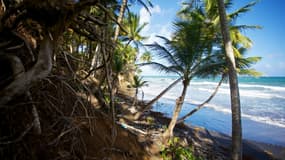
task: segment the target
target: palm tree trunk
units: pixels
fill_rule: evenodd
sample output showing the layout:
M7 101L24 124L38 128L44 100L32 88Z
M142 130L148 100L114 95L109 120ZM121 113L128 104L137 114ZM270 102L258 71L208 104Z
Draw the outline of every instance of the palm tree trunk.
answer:
M183 83L183 90L181 96L176 100L176 104L174 112L170 123L169 124L168 128L167 129L163 134L164 142L167 142L173 135L173 131L175 126L180 112L182 108L182 106L184 102L185 97L188 85L187 83Z
M218 0L218 6L220 17L221 30L223 38L225 48L226 52L226 57L228 62L229 72L230 91L231 95L231 99L232 121L232 160L241 160L242 158L242 129L241 118L240 99L239 92L238 81L235 63L234 55L228 27L227 24L226 14L225 9L224 0Z
M158 95L149 102L148 102L142 110L137 113L136 114L134 117L134 119L139 119L141 117L142 113L146 111L151 109L153 104L159 100L162 96L172 88L179 82L180 82L182 78L180 78L176 80L165 89Z
M117 40L119 35L120 29L120 25L122 22L126 7L127 7L128 0L123 0L120 8L120 12L118 17L117 22L118 23L115 30L114 41L115 43Z
M181 81L181 78L178 79L171 84L158 95L154 98L148 103L147 104L142 111L146 111L150 109L155 102L156 102L166 93L172 88L179 82Z
M201 104L199 105L194 109L185 115L177 121L177 125L178 123L182 123L185 119L189 117L195 113L203 107L205 106L205 104L209 103L211 101L218 91L222 83L225 78L225 75L222 75L222 77L214 91L208 99Z
M132 106L135 106L137 101L138 89L137 87L136 89L134 99Z

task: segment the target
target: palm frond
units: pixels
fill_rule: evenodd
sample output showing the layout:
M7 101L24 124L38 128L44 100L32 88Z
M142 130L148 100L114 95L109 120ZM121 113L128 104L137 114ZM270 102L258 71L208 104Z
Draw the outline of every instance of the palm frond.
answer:
M168 49L161 45L156 42L154 44L150 44L144 45L151 48L152 50L157 51L158 56L161 58L166 59L170 64L181 65L179 64L178 64L175 58Z
M236 18L242 14L247 12L250 11L251 7L255 5L256 5L257 1L252 1L254 2L251 2L244 6L238 9L232 13L231 12L228 16L231 20L235 20Z
M238 58L236 59L237 63L236 62L237 68L242 69L246 69L250 67L251 65L256 63L261 60L261 57L246 57L248 58L240 57L242 58Z
M247 75L251 76L258 77L262 76L262 73L257 71L254 69L242 69L238 71L238 74L243 75Z
M143 6L148 12L150 15L151 13L150 8L153 8L153 4L152 4L151 0L144 0L147 2L145 2L142 0L131 0L132 3L136 2Z
M250 29L262 29L262 27L258 25L234 25L236 26L232 26L229 28L236 30L241 30L239 31Z
M145 86L148 81L143 81L143 77L139 77L138 75L134 75L133 78L133 84L131 86L134 88L140 88L144 86Z
M242 34L239 30L232 28L230 30L230 34L232 41L234 45L240 44L244 47L246 48L250 48L252 45L252 41L246 36Z
M178 72L175 67L171 66L169 67L170 66L166 66L160 63L156 62L147 62L145 63L136 64L139 66L151 66L155 69L156 69L160 72L170 73L174 73L180 75L182 74Z
M136 32L140 33L148 24L146 21L145 23L144 23L136 29Z

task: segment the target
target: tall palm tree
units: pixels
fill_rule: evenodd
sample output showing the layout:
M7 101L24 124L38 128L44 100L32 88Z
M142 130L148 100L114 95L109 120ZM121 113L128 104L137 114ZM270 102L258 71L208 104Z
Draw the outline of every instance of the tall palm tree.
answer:
M223 42L226 52L226 56L228 63L229 73L230 91L231 99L232 121L232 160L241 160L242 158L242 134L241 113L240 100L238 82L236 67L234 56L234 51L232 46L232 42L230 36L229 30L226 13L225 9L224 0L218 0L218 7L219 11L220 19L221 30L223 38Z
M237 73L237 65L235 59L235 57L241 58L240 53L237 47L242 46L248 49L251 45L251 40L241 34L240 29L247 28L261 28L258 26L245 26L247 25L234 26L232 25L237 17L241 14L246 12L250 10L250 8L256 4L256 2L252 2L242 7L234 12L227 15L225 10L233 4L231 0L224 2L224 0L213 1L209 0L205 0L206 4L206 9L207 11L214 21L220 28L223 42L223 46L225 50L225 56L227 61L229 78L230 87L231 95L232 123L232 159L237 160L242 159L242 129L241 120L240 101L238 84Z

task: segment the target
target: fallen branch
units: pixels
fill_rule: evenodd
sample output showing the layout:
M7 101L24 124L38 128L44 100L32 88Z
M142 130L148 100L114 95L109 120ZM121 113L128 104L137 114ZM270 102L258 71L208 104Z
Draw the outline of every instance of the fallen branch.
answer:
M130 130L140 133L145 135L148 133L146 132L141 130L129 125L125 123L116 122L118 123L116 124L118 124L124 128Z

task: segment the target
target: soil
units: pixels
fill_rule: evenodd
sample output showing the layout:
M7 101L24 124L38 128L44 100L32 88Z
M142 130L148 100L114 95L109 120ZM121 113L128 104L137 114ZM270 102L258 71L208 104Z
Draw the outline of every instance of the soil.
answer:
M57 73L33 85L30 89L32 100L26 95L17 98L5 106L0 106L0 160L7 160L15 159L28 160L53 160L58 159L62 160L69 159L100 159L98 160L107 159L120 160L131 159L136 160L149 159L149 154L144 150L144 146L139 142L137 136L113 123L108 113L103 112L98 105L91 94L92 90L85 91L86 84L81 83L76 80L67 78ZM32 106L36 106L40 119L42 132L38 135L34 130L34 118L32 115ZM86 96L78 96L78 94L83 94Z

